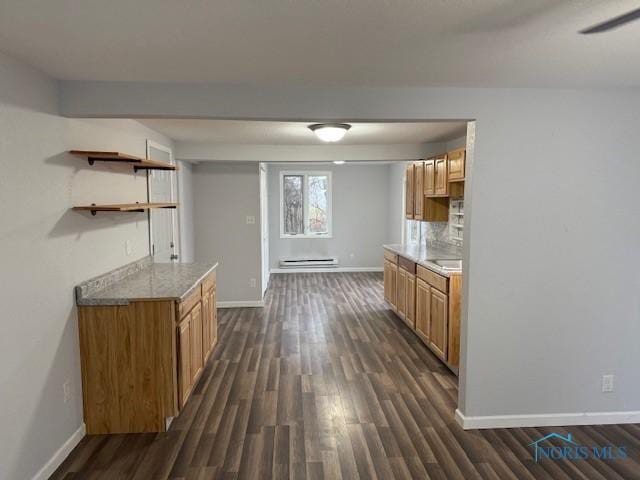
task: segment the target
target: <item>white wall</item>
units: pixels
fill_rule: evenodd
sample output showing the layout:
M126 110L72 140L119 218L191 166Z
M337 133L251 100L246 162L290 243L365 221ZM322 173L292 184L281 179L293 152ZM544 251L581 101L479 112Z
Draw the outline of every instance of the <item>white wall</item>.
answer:
M341 267L376 268L382 266L381 246L386 242L387 228L389 164L375 164L357 165L353 164L335 165L275 165L269 165L268 174L270 257L271 268L278 268L280 259L306 257L310 255L337 256ZM332 171L332 238L314 239L294 239L280 238L280 175L281 171Z
M217 275L217 302L261 301L260 281L261 268L259 178L259 168L257 163L247 164L220 164L204 163L194 167L193 181L195 206L194 215L195 261L219 261ZM246 224L246 216L255 216L255 223L251 225ZM256 287L250 287L250 278L256 279Z
M397 244L402 243L402 231L404 224L405 215L404 202L404 184L405 178L406 162L398 162L389 165L389 173L387 189L388 190L389 202L387 224L387 243L392 244Z
M465 201L465 297L462 329L461 410L467 416L516 415L640 411L639 350L636 343L640 335L640 221L640 194L636 186L640 173L637 139L640 92L636 90L613 91L549 89L242 87L238 86L69 82L63 84L62 108L69 114L157 115L214 118L346 120L477 119L476 159ZM616 374L616 392L601 394L601 376L606 372ZM534 426L541 417L530 417Z
M83 422L77 323L73 288L77 283L142 257L148 254L148 223L144 214L81 214L69 210L73 205L86 203L146 201L146 173L134 175L130 167L97 165L93 167L65 153L69 149L117 150L144 156L147 137L170 146L170 141L134 121L124 120L77 120L58 117L56 84L37 72L0 54L0 239L3 255L0 271L0 298L3 314L3 332L0 336L0 386L2 407L0 411L0 479L31 479ZM63 402L63 384L68 380L72 394L68 403ZM125 255L124 240L131 240L131 256Z
M191 163L178 160L178 201L179 205L178 212L178 216L180 228L180 242L181 256L180 261L184 263L193 262L195 254L194 237L194 204L193 181L193 167Z

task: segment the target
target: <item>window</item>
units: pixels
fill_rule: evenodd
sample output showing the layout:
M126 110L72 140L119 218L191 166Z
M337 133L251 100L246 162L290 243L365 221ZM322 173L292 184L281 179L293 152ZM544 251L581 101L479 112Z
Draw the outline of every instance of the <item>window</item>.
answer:
M331 172L280 172L280 223L281 237L286 238L292 237L299 238L326 238L331 237Z

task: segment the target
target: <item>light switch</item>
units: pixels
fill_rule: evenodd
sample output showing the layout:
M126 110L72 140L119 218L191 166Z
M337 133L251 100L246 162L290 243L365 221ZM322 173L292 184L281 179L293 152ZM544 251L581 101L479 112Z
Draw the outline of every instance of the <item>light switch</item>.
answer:
M246 224L249 225L254 225L255 223L255 216L246 216Z

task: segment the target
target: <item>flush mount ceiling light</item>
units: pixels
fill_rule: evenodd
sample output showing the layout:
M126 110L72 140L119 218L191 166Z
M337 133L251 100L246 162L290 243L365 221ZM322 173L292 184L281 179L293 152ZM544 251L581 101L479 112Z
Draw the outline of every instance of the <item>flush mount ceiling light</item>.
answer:
M337 165L341 165L345 164L345 161L343 160L336 160L332 162Z
M315 133L318 138L325 142L335 142L340 141L351 127L351 125L344 123L327 123L323 124L317 124L309 125L308 128Z

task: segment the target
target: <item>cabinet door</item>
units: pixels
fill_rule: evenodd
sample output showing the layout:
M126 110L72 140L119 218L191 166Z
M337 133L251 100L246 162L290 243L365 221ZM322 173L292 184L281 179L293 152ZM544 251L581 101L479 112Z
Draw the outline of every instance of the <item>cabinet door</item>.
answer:
M202 335L202 346L203 364L207 359L210 351L211 341L211 335L210 331L211 327L211 323L209 319L211 315L211 304L209 295L206 292L202 297L202 310L203 314Z
M179 368L178 375L180 408L183 407L190 393L192 384L191 365L191 334L190 330L191 324L191 317L189 313L181 321L178 327L178 343L179 349L178 354Z
M424 162L416 162L414 165L414 211L414 219L419 220L424 220L423 214L424 194Z
M424 174L423 187L424 195L435 195L435 159L429 159L424 162Z
M392 263L385 259L384 262L383 274L384 296L384 300L389 303L392 303L390 295L391 291L390 285L391 281L390 264Z
M384 274L385 296L385 300L395 308L397 304L396 292L397 288L397 273L398 269L397 265L385 259L384 264Z
M416 285L415 329L421 339L426 342L429 342L430 328L430 320L431 308L430 304L431 300L430 286L420 278L416 278Z
M416 280L416 276L410 273L407 273L406 278L406 305L405 322L413 329L415 329L415 306Z
M211 317L210 336L210 340L211 350L217 342L218 329L217 328L217 315L216 296L216 292L215 288L210 291L209 297L210 295Z
M396 307L398 316L404 319L406 311L406 283L407 273L403 268L398 268L397 272L397 287L396 291L397 301Z
M447 195L448 193L447 163L447 159L446 155L435 159L435 195Z
M463 180L465 177L465 149L459 149L450 152L447 154L448 162L448 181L454 181Z
M405 183L405 202L406 218L413 219L414 215L414 167L413 163L409 163L406 168Z
M190 330L191 336L191 372L192 380L195 384L195 379L199 374L203 366L202 343L203 324L202 309L202 304L198 303L191 312L191 326Z
M448 320L448 299L447 295L431 287L430 292L430 317L431 321L430 338L430 346L436 355L438 355L441 359L446 360L447 348Z

